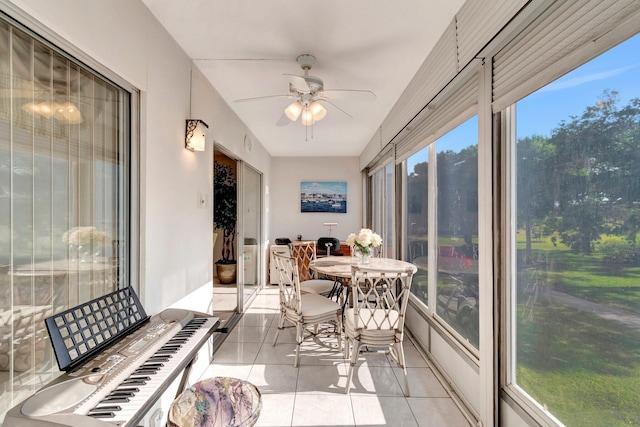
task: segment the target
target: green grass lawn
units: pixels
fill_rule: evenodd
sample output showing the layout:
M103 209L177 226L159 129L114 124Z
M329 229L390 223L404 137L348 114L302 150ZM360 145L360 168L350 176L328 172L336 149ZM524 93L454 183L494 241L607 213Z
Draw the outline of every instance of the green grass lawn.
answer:
M640 315L640 267L627 268L613 274L604 267L601 254L586 255L573 253L561 245L554 246L548 238L532 244L534 259L544 260L539 269L539 280L545 283L544 291L533 307L526 307L526 298L519 298L519 311L517 330L517 354L516 383L567 426L640 426L640 330L628 327L621 323L561 303L551 297L548 291L553 290L609 307L627 310L631 314ZM519 248L524 249L524 242L519 242Z
M546 238L532 243L533 258L546 263L546 282L552 289L595 302L609 305L630 310L640 315L640 265L631 267L625 268L615 274L607 270L606 266L602 261L602 255L596 251L591 255L577 254L573 253L566 247L561 244L553 245L550 239ZM518 250L523 251L525 246L523 233L518 236Z
M568 426L640 426L640 402L637 397L640 390L640 332L616 325L613 329L611 322L585 312L555 304L537 306L533 321L520 321L518 325L517 384L559 419Z

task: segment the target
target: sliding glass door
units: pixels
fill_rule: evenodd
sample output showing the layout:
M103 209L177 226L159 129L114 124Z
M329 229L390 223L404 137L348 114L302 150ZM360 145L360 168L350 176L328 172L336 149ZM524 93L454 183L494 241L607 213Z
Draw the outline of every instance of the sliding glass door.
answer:
M130 207L130 93L77 62L53 46L10 22L0 18L0 201L0 424L6 411L59 374L44 323L45 318L124 286L128 286Z
M242 275L242 304L238 305L246 307L258 290L261 280L261 238L262 230L261 197L262 177L260 173L245 163L242 163L242 209L241 214L243 251L241 259Z
M262 280L262 175L243 161L231 158L219 149L214 152L214 248L213 252L215 269L214 274L214 312L241 312L255 295Z

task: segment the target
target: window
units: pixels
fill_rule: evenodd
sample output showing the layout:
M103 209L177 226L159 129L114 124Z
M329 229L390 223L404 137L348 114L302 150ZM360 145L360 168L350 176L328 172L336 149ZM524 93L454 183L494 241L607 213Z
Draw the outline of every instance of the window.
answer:
M99 296L127 283L129 209L129 94L73 60L55 48L0 18L0 81L2 85L0 119L0 422L4 417L4 413L57 375L58 370L43 320L51 315Z
M515 340L511 343L510 380L544 410L568 426L603 425L640 425L640 401L636 398L640 373L640 330L638 321L640 314L640 221L640 71L636 55L640 48L640 36L636 36L517 102L509 111L515 111L516 141L511 141L512 197L516 204L511 216L512 265L511 280L511 323Z
M413 276L411 292L426 305L428 305L427 255L428 237L428 146L406 159L406 172L404 189L405 193L403 210L406 214L406 224L404 228L406 233L405 244L405 259L418 267L418 272Z
M404 249L404 258L419 268L413 279L411 292L425 305L435 307L435 314L456 333L462 341L477 349L479 344L478 205L478 119L475 115L406 159L403 163L406 171L403 181ZM429 201L434 198L436 230L437 239L429 239ZM432 253L437 270L435 287L430 288L436 292L430 299L429 290L429 260ZM435 184L429 184L429 176L435 177ZM429 188L436 188L437 192L430 193Z
M395 211L394 194L394 166L393 162L389 162L375 172L369 177L371 185L371 206L372 222L371 229L381 235L383 242L381 249L385 256L394 257L395 249L394 215Z
M383 254L388 257L395 258L395 209L396 209L394 185L395 185L394 174L394 163L392 162L386 165L384 169L385 177L385 185L384 187L385 201L384 205L385 209L385 215L383 232L384 237L383 246Z
M464 339L474 347L478 348L479 334L478 289L478 121L476 115L440 138L436 141L437 195L437 245L436 252L437 278L436 313Z
M384 216L383 218L385 200L384 199L384 167L370 176L371 190L371 214L372 220L371 228L378 233L384 238L383 232Z

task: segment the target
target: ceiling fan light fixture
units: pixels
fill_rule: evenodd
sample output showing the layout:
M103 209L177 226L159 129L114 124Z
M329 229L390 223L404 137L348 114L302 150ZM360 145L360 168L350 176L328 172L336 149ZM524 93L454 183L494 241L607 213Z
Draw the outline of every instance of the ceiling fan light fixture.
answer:
M44 101L37 104L37 111L38 113L46 118L51 118L54 114L55 107L52 103Z
M30 103L25 104L21 107L22 109L23 110L32 114L40 114L40 110L39 105L32 102L28 102Z
M326 115L327 111L319 102L315 101L314 101L309 104L308 110L311 112L314 121L319 121L323 119Z
M78 124L83 122L83 118L81 113L77 107L73 103L69 102L65 102L61 104L54 104L54 110L55 108L54 117L58 120L72 124Z
M302 111L301 122L304 126L309 126L313 125L316 121L314 118L313 114L310 110L309 108L305 108L303 112Z
M302 113L303 107L300 101L295 101L287 107L284 111L286 116L292 121L296 121L297 119L300 115Z
M54 116L57 120L74 124L82 123L83 119L80 111L72 102L54 103L44 101L36 104L32 102L26 104L22 106L23 110L33 114L36 114L45 118L49 119Z

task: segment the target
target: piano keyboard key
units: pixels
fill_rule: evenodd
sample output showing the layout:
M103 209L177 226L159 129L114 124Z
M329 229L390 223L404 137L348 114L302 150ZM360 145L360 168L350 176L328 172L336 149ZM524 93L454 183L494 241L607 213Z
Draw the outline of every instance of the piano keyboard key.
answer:
M106 398L102 400L102 402L107 403L124 403L129 402L129 398L127 397L106 397Z
M88 415L95 418L114 418L115 416L114 412L90 412Z
M121 410L121 408L120 406L112 405L105 405L107 406L102 406L100 409L105 412L108 411L117 411Z
M52 420L58 421L62 420L76 426L102 424L123 427L137 426L173 381L181 374L198 351L211 335L220 322L218 317L193 317L199 315L184 309L167 309L152 317L138 328L111 342L91 359L56 378L24 402L10 410L5 417L6 426L50 426ZM60 403L56 406L51 405L52 400Z
M173 337L181 334L181 345L167 345L171 340L162 346L137 369L107 396L96 404L86 415L93 416L100 414L95 418L108 418L111 423L127 423L139 414L142 406L155 394L166 387L167 380L176 370L176 366L183 362L190 353L201 346L202 340L209 336L210 330L217 322L217 318L211 322L211 318L195 318ZM126 393L121 393L132 386L132 382L135 382L138 389L130 395ZM105 409L113 407L114 399L127 399L123 402L118 402L120 409ZM154 361L158 358L166 359L162 364ZM151 372L144 372L144 376L141 371L149 371L148 366L156 368ZM145 382L139 385L138 382ZM113 417L109 416L113 412Z
M85 414L95 406L112 391L116 388L147 360L147 358L152 355L170 339L184 328L178 323L169 326L163 335L156 340L149 344L145 351L141 352L134 357L129 357L118 370L114 371L107 379L95 392L74 409L74 413L79 414ZM137 375L141 377L147 375Z

